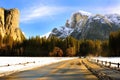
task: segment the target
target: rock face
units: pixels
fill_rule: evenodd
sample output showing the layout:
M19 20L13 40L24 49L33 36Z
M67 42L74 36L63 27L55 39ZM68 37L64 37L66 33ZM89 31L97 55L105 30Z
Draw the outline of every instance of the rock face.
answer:
M54 28L51 33L49 37L54 36L61 38L63 38L61 39L68 37L66 36L71 36L77 39L93 39L93 40L97 39L104 40L109 38L109 35L111 31L115 31L120 30L120 15L116 14L109 14L105 15L97 14L93 15L90 13L82 11L77 12L73 13L69 21L68 19L65 24L65 26L61 26L60 28Z
M13 9L7 10L3 8L0 8L0 36L1 34L2 38L7 37L11 37L14 39L12 40L18 41L22 41L24 37L24 36L19 27L19 18L20 14L18 9Z
M4 9L2 8L0 8L0 33L2 37L4 37L5 33L4 20Z

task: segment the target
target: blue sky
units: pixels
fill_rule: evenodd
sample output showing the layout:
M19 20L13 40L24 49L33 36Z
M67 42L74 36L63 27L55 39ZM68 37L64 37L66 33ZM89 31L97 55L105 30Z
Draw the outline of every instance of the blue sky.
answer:
M120 14L120 0L0 0L0 7L2 7L7 9L14 8L18 8L20 11L20 27L25 34L27 38L28 37L39 35L44 35L52 30L53 28L58 27L64 25L67 19L69 19L72 13L81 10L86 11L95 14L101 14L116 13Z

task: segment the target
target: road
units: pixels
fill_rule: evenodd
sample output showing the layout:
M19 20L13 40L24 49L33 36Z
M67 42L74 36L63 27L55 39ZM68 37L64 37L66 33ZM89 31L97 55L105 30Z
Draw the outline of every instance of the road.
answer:
M0 79L1 80L98 80L96 76L95 76L88 70L87 69L82 63L81 61L83 60L79 59L73 59L75 60L70 60L64 61L57 63L52 64L44 66L45 67L41 67L30 70L24 71L17 73L15 73L11 75L1 78Z

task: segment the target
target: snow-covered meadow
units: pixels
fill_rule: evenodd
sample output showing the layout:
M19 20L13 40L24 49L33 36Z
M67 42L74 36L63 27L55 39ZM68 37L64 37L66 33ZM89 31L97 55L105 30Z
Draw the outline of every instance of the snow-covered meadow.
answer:
M0 57L0 76L3 76L11 74L17 72L27 70L38 67L54 63L62 61L67 60L78 58L79 57Z

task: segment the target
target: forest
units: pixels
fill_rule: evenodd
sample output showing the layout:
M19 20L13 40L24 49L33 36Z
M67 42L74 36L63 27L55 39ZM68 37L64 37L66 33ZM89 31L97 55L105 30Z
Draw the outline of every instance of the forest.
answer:
M60 39L54 36L53 36L49 38L44 37L40 38L40 36L32 37L28 39L25 39L21 42L13 41L12 37L7 37L3 39L2 39L0 35L0 56L27 56L40 57L38 56L45 57L43 56L50 57L62 57L83 56L103 56L107 57L107 56L111 57L116 56L120 56L120 31L115 31L117 32L111 32L109 36L109 40L89 40L85 39L81 40L78 40L70 36L65 39Z

